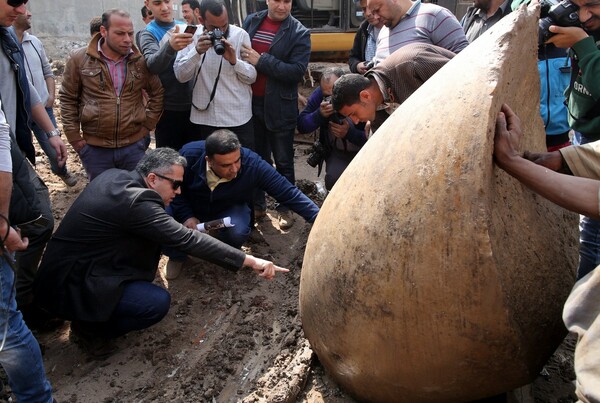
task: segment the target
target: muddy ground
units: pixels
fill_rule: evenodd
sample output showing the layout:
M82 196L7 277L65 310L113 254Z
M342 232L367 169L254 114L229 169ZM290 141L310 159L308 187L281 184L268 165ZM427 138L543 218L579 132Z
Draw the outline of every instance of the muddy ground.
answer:
M155 282L168 289L172 296L172 307L163 321L149 329L129 334L117 340L120 350L104 361L92 361L69 339L69 323L52 332L35 334L43 348L45 366L57 400L63 402L353 402L327 375L303 335L298 309L298 290L304 249L310 228L298 215L295 225L288 231L280 231L274 211L269 209L268 216L257 224L258 237L244 247L249 253L272 260L290 269L290 273L277 276L272 282L261 280L248 269L232 273L200 260L189 261L179 279L166 281L162 273L167 260L161 259ZM549 362L534 384L519 391L520 401L551 402L574 402L572 358L574 339L569 337ZM55 176L50 173L46 157L39 151L38 171L49 187L57 224L86 184L85 174L71 146L68 167L79 176L79 184L69 189ZM305 137L296 146L296 167L300 187L318 203L323 200L315 185L316 172L306 164L306 143L311 137ZM9 398L6 389L2 396L5 402ZM302 92L308 94L311 90L303 87Z

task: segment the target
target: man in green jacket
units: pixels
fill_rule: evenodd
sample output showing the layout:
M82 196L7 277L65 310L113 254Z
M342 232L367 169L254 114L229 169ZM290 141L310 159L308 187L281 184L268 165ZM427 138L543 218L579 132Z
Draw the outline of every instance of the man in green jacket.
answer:
M600 140L600 51L596 41L600 40L600 2L593 0L571 0L576 5L581 27L564 27L552 25L549 29L553 36L547 41L560 48L570 48L570 54L572 61L573 74L570 86L567 91L568 97L569 124L571 128L581 134L582 144L588 143ZM587 217L581 219L580 250L580 259L577 276L579 280L600 264L600 221Z

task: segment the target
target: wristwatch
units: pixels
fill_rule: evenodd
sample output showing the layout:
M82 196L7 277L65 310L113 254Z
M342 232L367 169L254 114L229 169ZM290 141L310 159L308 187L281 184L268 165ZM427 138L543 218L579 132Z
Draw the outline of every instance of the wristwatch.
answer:
M51 131L46 133L48 139L52 138L53 137L60 136L61 134L60 130L57 128L55 128L55 129Z

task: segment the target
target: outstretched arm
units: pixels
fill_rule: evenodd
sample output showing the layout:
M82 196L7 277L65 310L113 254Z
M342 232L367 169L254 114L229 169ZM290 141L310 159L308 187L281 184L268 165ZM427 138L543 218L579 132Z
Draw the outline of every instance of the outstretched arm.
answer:
M600 219L599 200L600 182L595 180L576 177L559 173L537 164L522 157L517 150L522 135L520 119L505 103L497 116L494 146L494 157L498 166L517 179L530 189L558 205L567 209L593 218Z

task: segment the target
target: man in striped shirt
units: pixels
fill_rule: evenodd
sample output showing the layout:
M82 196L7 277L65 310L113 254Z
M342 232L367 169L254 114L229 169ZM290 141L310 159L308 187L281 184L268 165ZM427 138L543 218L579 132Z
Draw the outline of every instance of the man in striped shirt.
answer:
M378 37L376 54L374 60L376 65L400 48L415 42L432 44L449 50L455 53L459 52L469 44L461 25L454 15L444 7L429 3L423 3L419 0L414 1L408 0L368 0L367 6L375 17L379 17L384 24Z

